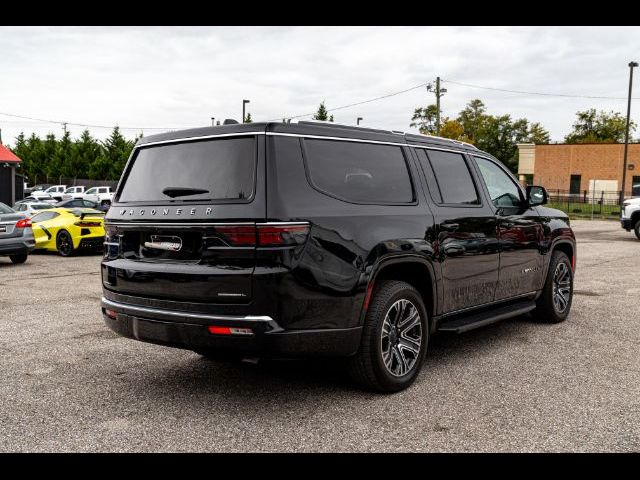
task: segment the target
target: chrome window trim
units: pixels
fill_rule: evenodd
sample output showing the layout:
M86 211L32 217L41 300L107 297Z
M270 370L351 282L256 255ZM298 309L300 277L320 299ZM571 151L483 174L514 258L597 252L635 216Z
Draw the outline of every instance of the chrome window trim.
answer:
M460 149L446 148L435 146L425 145L421 145L403 142L392 142L345 137L291 133L256 131L249 132L240 132L179 138L146 143L136 145L133 149L140 149L148 146L179 143L210 139L257 135L274 136L304 138L327 140L344 141L395 146L419 148L445 151L459 153L466 151L465 148L471 148L461 144ZM481 151L476 149L477 153Z
M146 143L140 144L135 146L135 149L142 148L147 146L156 145L187 142L193 141L216 138L220 138L242 136L263 135L266 133L263 131L254 131L250 132L241 132L223 134L207 135L203 136L185 137L179 138Z

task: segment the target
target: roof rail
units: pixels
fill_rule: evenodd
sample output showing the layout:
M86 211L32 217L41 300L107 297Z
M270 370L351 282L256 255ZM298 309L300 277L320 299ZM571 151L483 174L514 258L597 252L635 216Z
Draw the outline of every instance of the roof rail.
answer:
M453 143L463 146L465 146L478 150L478 148L474 145L470 143L444 137L433 135L427 135L420 133L416 133L418 134L413 134L411 135L419 136L441 140L442 140Z
M382 133L400 134L404 135L404 132L378 128L374 128L365 126L353 125L342 124L333 122L317 120L303 120L296 123L303 125L319 125L331 127L342 128L364 131L368 131Z

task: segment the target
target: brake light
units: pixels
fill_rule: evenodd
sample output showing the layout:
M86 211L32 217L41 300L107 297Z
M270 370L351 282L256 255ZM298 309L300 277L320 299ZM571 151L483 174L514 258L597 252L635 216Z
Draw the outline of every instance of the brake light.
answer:
M16 223L15 228L25 228L33 226L30 218L26 218L21 220L20 220Z
M258 242L260 246L290 246L303 244L306 240L309 230L308 224L293 225L289 224L279 225L275 224L258 225Z
M256 242L256 233L255 226L242 226L220 226L216 227L217 232L223 234L228 243L234 246L254 246Z
M309 224L273 223L260 224L248 226L244 225L222 225L216 227L216 231L224 236L226 242L233 246L294 246L304 244L309 232Z
M98 222L84 221L77 221L79 222L75 222L74 225L81 227L87 228L92 227L100 227L102 223Z

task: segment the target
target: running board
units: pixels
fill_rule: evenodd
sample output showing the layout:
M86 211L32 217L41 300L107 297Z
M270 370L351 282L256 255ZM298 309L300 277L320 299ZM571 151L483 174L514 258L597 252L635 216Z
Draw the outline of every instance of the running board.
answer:
M527 300L479 312L471 312L464 315L457 315L450 319L443 319L437 330L439 331L452 332L460 334L487 325L509 318L524 314L533 310L536 306L535 301L531 300Z

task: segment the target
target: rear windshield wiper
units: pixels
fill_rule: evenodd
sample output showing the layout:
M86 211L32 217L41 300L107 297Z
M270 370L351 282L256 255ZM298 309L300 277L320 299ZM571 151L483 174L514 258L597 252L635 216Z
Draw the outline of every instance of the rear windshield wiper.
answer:
M163 194L168 196L172 198L193 195L201 194L205 193L209 193L209 190L197 188L181 187L167 187L162 190Z

